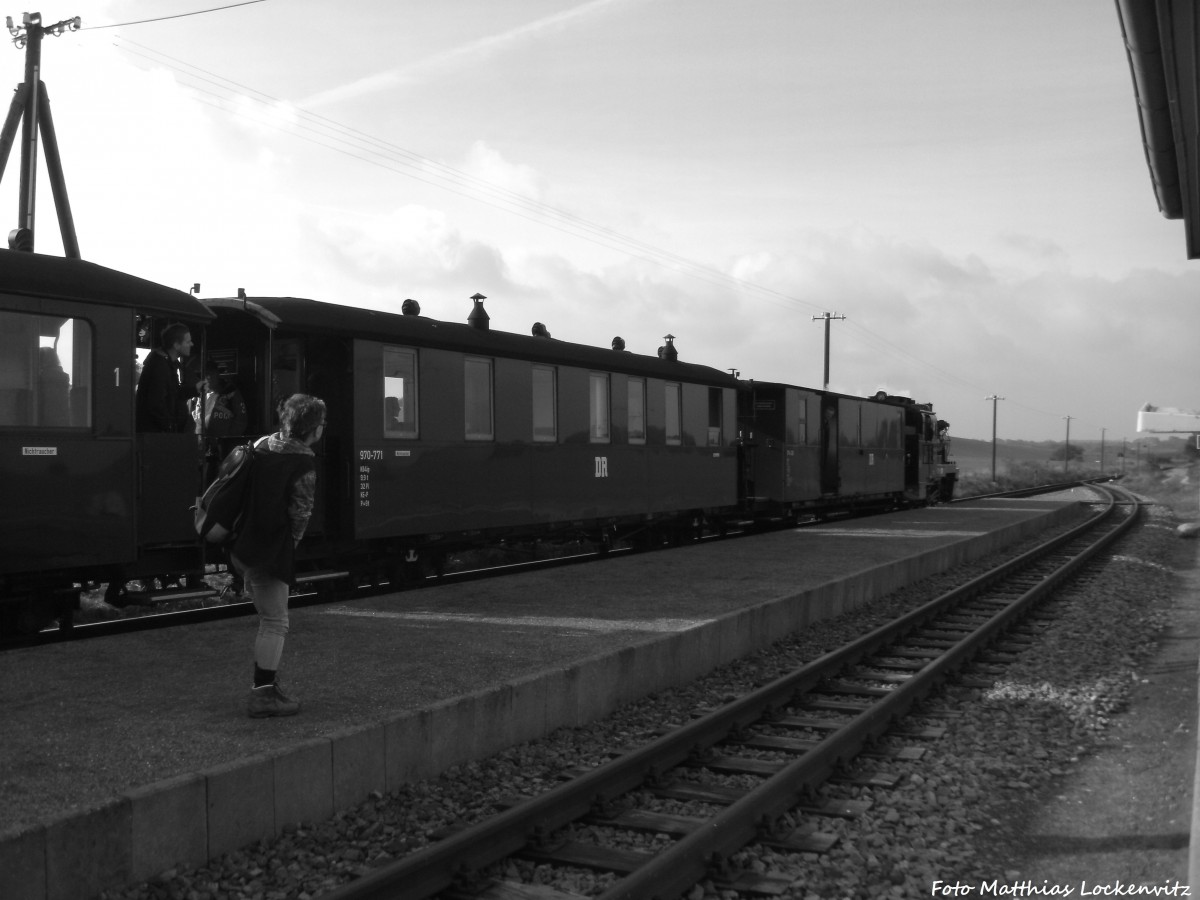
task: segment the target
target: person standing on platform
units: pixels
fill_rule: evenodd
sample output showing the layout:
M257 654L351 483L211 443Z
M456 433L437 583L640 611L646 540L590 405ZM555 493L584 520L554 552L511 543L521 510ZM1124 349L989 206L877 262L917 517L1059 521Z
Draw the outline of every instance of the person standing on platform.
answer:
M313 509L316 481L313 446L323 435L326 422L326 405L322 400L305 394L293 394L281 405L280 431L255 441L253 465L242 527L232 546L232 561L241 574L260 618L254 649L254 681L248 700L248 715L254 718L295 715L300 709L299 702L283 693L276 678L289 625L288 612L289 590L295 578L295 549L305 532Z

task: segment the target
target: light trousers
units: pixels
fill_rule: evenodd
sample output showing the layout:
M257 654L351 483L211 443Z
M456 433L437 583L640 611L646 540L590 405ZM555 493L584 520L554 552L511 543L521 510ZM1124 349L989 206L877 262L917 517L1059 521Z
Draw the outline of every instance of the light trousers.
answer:
M263 670L276 671L279 666L289 625L288 609L289 585L259 568L242 566L235 556L234 561L242 570L246 591L250 596L260 617L259 627L255 642L254 655L256 665Z

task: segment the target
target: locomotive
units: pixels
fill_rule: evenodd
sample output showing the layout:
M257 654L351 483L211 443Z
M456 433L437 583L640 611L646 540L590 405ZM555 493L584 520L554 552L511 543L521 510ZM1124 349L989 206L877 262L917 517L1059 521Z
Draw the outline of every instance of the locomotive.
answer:
M447 553L504 541L582 536L603 549L618 541L647 548L753 523L938 502L951 497L957 472L948 454L947 427L928 405L884 394L863 398L775 383L758 383L680 359L670 336L657 355L628 353L618 337L608 349L555 340L541 326L526 335L494 331L478 293L464 323L430 319L410 300L399 315L284 296L206 299L83 261L0 249L0 612L0 637L58 623L68 629L82 590L104 584L115 603L127 584L179 583L163 593L208 589L201 576L223 561L220 549L197 539L190 512L211 473L211 453L223 453L247 437L135 431L136 365L168 323L184 323L195 337L195 358L214 363L245 399L248 437L277 430L276 408L293 392L312 393L328 403L327 433L315 446L319 493L298 560L301 581L396 585L438 570Z

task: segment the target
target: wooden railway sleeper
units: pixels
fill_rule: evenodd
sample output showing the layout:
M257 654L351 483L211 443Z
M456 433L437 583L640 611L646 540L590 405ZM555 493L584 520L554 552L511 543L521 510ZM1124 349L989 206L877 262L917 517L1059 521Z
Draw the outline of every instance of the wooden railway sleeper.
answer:
M913 673L920 671L927 665L923 657L919 659L898 657L892 660L885 659L871 659L864 661L863 665L885 670L903 671Z
M867 681L874 681L897 684L901 684L909 680L912 676L910 671L897 672L893 671L871 671L863 667L858 667L851 672L847 673L848 677L861 679Z
M892 656L902 658L925 659L933 660L939 658L942 654L939 650L930 648L913 647L905 645L897 645L887 649L887 656Z
M587 816L583 822L604 827L624 829L632 831L663 834L674 836L683 836L704 825L707 820L701 817L648 811L634 808L628 808L611 816Z
M872 697L884 696L890 693L890 689L876 687L854 683L841 678L837 678L822 683L821 688L822 693L853 696Z
M906 635L905 642L912 646L947 649L953 647L960 641L962 636L956 639L954 638L930 637L923 635Z
M629 875L641 868L654 858L654 854L644 851L604 847L577 841L568 840L548 851L530 847L520 850L515 856L531 861L566 866L577 866L624 875Z

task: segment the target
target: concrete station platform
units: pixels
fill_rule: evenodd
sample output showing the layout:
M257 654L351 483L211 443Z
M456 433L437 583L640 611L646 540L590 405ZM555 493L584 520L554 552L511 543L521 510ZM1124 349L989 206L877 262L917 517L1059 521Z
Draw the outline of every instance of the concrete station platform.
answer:
M301 713L293 718L252 720L245 713L257 619L248 618L12 651L0 655L0 892L5 900L86 898L106 887L147 879L177 864L196 865L230 850L279 835L288 824L325 819L368 798L513 745L594 720L642 696L679 685L804 627L1083 515L1075 501L980 500L813 526L564 568L295 610L279 679L302 702Z

